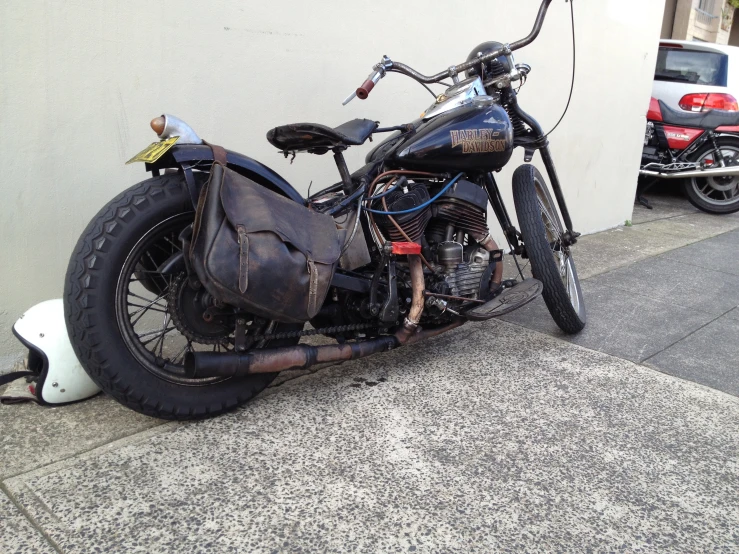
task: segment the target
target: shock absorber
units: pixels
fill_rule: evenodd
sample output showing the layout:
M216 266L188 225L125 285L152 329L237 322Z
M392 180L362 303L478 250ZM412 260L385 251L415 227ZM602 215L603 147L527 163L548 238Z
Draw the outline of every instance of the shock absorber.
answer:
M508 101L505 101L501 104L508 114L513 128L514 133L514 137L518 137L526 135L526 128L524 123L515 111L511 109Z

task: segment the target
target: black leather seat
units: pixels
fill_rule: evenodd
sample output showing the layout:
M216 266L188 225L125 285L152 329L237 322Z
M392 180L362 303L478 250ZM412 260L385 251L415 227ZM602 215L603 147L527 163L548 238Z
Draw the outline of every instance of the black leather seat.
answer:
M335 147L347 147L353 145L362 145L378 126L378 122L365 119L354 119L335 128L331 128L323 125L311 123L300 123L284 125L271 129L267 134L267 140L281 151L287 152L306 151L318 154L322 154Z
M713 110L705 112L689 112L672 109L660 99L659 103L662 115L663 122L669 125L674 125L714 130L719 127L724 126L735 126L739 125L739 112L733 112L721 110Z

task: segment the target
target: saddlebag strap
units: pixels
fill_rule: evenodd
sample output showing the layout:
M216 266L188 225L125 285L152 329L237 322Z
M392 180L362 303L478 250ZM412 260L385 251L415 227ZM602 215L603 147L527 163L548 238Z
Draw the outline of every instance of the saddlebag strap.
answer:
M225 167L227 164L227 155L226 150L222 147L218 145L212 144L204 140L203 143L210 147L213 153L214 161L219 163Z
M318 272L314 261L309 258L307 261L307 265L309 274L309 288L308 311L309 313L314 314L318 312Z
M248 236L243 225L238 225L237 227L239 246L239 282L238 282L240 293L245 293L248 287L248 246L249 248Z
M7 373L9 374L0 375L0 386L2 386L23 377L34 376L38 376L38 374L30 371L16 371L18 372Z

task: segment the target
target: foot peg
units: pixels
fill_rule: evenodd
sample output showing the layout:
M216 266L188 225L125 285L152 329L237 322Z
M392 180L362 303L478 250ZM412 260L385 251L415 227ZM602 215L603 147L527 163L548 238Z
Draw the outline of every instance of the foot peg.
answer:
M530 278L522 281L513 287L506 289L499 295L484 304L479 304L463 312L462 315L471 320L481 321L501 316L515 310L540 296L543 290L543 285L538 279Z

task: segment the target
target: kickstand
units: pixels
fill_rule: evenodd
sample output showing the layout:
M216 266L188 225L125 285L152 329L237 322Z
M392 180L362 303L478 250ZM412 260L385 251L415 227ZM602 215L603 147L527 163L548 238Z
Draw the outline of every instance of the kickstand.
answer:
M649 201L640 194L638 194L636 199L639 204L652 211L653 207L649 202Z
M643 195L649 190L657 183L658 179L653 179L647 183L641 190L637 189L636 201L641 205L645 207L652 211L653 207L649 202Z

